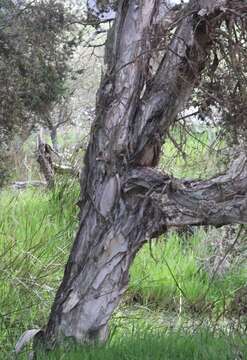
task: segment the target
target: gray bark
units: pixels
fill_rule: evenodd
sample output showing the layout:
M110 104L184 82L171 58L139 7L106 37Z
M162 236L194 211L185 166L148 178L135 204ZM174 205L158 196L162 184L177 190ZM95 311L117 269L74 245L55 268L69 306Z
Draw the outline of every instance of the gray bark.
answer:
M54 184L54 169L52 159L52 150L50 146L43 141L42 136L42 130L38 136L37 143L37 160L40 166L41 173L43 174L46 181L48 188L52 188Z
M58 140L57 139L57 126L53 126L55 127L50 128L50 136L53 148L56 152L59 152Z
M92 127L90 140L85 159L85 165L81 181L81 204L80 225L65 271L62 283L57 293L51 312L48 324L42 335L42 340L47 348L52 348L55 344L63 342L65 338L71 338L78 342L106 341L108 332L108 322L128 286L129 268L137 252L147 240L165 232L171 226L214 224L218 226L230 223L247 223L246 193L247 189L246 154L242 155L226 174L206 181L184 181L172 178L154 169L158 162L162 142L169 127L185 104L193 89L200 80L200 75L206 65L215 32L226 12L222 7L228 5L227 1L207 1L207 7L203 7L204 2L190 1L179 21L173 37L164 54L157 71L151 79L148 70L153 51L160 47L160 40L152 41L157 27L165 32L170 23L170 12L163 7L164 1L150 0L134 1L120 0L114 26L109 35L106 56L106 70L97 97L96 119ZM163 17L160 22L160 13Z

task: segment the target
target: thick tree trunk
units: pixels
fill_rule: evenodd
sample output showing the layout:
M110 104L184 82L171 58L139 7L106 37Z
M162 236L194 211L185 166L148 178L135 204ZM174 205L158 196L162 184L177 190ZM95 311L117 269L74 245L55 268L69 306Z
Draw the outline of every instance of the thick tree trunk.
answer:
M43 340L48 348L69 337L79 342L105 341L108 333L108 322L127 287L129 278L129 268L137 252L147 240L165 232L169 226L212 224L221 225L234 222L247 223L246 190L246 158L244 154L233 166L235 183L232 187L233 170L223 176L203 182L174 180L152 168L158 163L162 140L168 128L173 122L199 80L201 72L206 64L214 33L225 12L218 6L226 5L226 1L207 1L204 7L200 1L191 1L179 21L179 25L160 63L157 71L150 80L148 69L153 50L159 48L162 39L154 37L159 27L159 33L164 35L174 16L162 1L152 0L132 1L120 0L115 24L109 35L106 56L107 68L97 97L97 117L92 128L90 141L85 160L85 166L81 184L81 204L80 226L65 271L64 277L55 299L48 324L43 334Z
M51 341L66 337L75 338L78 342L104 340L108 337L108 322L114 310L117 306L128 285L129 273L129 268L134 256L146 239L146 236L152 236L148 232L153 230L153 224L144 224L137 203L132 210L127 212L125 210L126 203L116 205L118 209L114 218L107 218L98 212L89 199L85 204L80 228L75 245L66 268L65 276L56 298L45 336ZM153 214L149 213L152 218Z

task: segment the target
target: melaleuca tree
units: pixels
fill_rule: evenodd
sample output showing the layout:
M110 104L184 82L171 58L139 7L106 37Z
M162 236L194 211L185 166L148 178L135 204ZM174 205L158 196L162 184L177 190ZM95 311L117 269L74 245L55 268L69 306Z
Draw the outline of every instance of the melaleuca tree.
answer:
M49 349L70 339L80 343L106 341L108 334L108 323L128 286L130 265L143 244L173 227L210 225L247 224L247 166L246 147L241 151L225 173L207 180L179 179L162 172L157 167L162 146L170 129L177 120L178 116L201 90L200 85L204 83L204 93L208 94L210 85L210 98L219 94L217 102L223 115L227 112L232 116L230 103L225 102L224 94L230 95L236 74L230 64L225 76L232 81L220 95L216 88L216 70L223 74L223 68L217 66L219 45L228 53L228 29L229 20L240 27L234 42L246 25L247 5L245 1L211 0L191 0L185 4L173 7L163 0L118 0L116 16L108 33L105 58L105 69L97 96L96 109L96 118L92 126L81 181L81 201L80 224L65 270L63 280L56 295L47 326L36 335L36 344ZM98 8L99 1L88 1L90 11L98 18L98 22L105 21L115 12L109 0L107 10ZM227 62L227 54L222 61Z

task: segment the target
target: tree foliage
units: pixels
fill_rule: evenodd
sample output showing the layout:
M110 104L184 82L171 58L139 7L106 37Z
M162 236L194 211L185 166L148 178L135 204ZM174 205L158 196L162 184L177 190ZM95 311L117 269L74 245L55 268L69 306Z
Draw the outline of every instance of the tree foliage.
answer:
M194 102L200 110L201 114L208 116L213 120L214 116L213 109L218 111L219 116L217 125L221 127L221 132L231 144L239 145L244 143L246 139L246 130L247 126L246 117L246 110L247 96L246 92L247 74L247 39L246 35L247 23L247 19L245 13L241 13L241 9L244 9L245 3L240 1L238 4L240 10L235 12L234 10L228 11L221 26L217 31L213 39L213 50L210 56L210 63L203 73L202 80L198 85L196 91L196 100Z
M75 43L69 31L72 16L66 8L63 3L55 0L25 1L1 0L0 5L0 128L1 150L8 148L8 142L14 134L18 133L26 137L35 126L40 123L47 127L52 127L50 114L55 104L61 102L66 92L65 82L70 70L68 63L75 47Z
M0 101L1 105L0 126L6 131L10 133L18 128L22 130L31 127L41 118L50 111L52 106L62 97L65 92L65 80L69 69L67 61L71 55L73 50L66 32L70 17L62 3L52 0L34 2L5 0L1 3L0 8L1 25L0 30Z

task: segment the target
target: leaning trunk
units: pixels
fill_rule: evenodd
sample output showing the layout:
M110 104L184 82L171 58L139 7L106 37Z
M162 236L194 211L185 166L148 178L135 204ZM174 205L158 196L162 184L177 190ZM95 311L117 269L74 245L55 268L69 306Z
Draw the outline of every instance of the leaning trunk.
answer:
M67 338L71 338L79 342L104 341L107 337L109 320L127 287L129 278L129 268L136 254L145 241L166 231L167 227L191 223L197 225L212 223L219 225L233 221L247 222L246 203L239 199L240 194L246 196L246 187L243 178L246 172L240 176L234 192L225 187L225 179L214 180L201 184L197 182L177 182L153 169L158 163L161 145L167 130L183 107L195 86L206 63L214 34L214 30L222 19L224 14L217 5L223 6L224 1L207 1L207 11L200 7L203 1L190 1L184 16L179 16L178 27L159 65L156 73L151 78L148 70L153 50L158 50L164 34L176 16L168 10L163 1L151 0L134 1L120 0L114 27L110 30L106 54L107 69L97 96L97 117L92 127L90 140L85 159L85 165L81 183L81 203L80 226L65 271L64 278L55 298L48 325L43 335L46 347L51 347ZM222 204L225 196L230 214L229 206L235 195L238 197L239 208L234 210L234 216L226 215ZM208 210L215 199L215 214ZM159 36L155 37L154 30L159 32ZM211 203L206 202L208 194Z
M114 207L114 217L108 217L103 208L99 211L90 200L86 201L81 219L81 224L65 273L64 279L57 294L46 333L47 338L52 346L54 342L64 337L73 338L78 342L105 341L108 334L108 322L127 287L129 278L129 269L135 254L144 242L150 230L150 224L144 223L137 204L133 207L130 203L128 211L123 199L118 199ZM108 182L114 182L111 178Z

